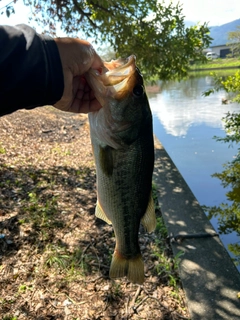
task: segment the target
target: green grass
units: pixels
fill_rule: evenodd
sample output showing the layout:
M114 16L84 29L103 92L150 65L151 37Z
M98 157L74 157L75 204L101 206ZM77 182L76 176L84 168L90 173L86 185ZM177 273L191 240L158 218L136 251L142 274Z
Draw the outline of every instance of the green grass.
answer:
M66 277L69 281L72 277L83 276L89 273L91 264L90 261L94 261L95 258L91 254L86 254L80 249L75 249L72 253L66 248L59 245L51 245L51 244L47 246L45 251L43 255L44 261L45 266L49 268L53 273L53 268L58 272L65 274L65 279Z
M178 291L179 278L178 271L180 261L179 257L184 253L180 252L174 257L170 257L166 249L166 242L167 230L162 217L157 217L157 223L156 232L158 236L153 245L153 253L157 260L155 267L156 272L162 279L165 278L169 286L173 287L176 294Z
M0 154L5 154L6 153L6 149L3 147L2 146L0 142Z
M157 223L156 227L155 232L157 236L152 246L153 254L156 258L155 271L161 278L166 280L167 284L173 288L172 294L179 298L178 292L179 284L180 280L178 272L179 265L180 261L180 257L184 252L179 252L174 258L172 254L170 257L166 244L166 241L168 234L164 221L162 216L157 216ZM161 211L158 203L157 195L158 191L157 192L157 187L154 182L152 185L152 193L155 205L155 209Z
M218 58L220 59L216 59L210 60L203 64L197 63L190 66L190 69L194 71L194 70L213 69L230 68L237 67L235 68L240 67L240 59L238 58L228 58L224 59Z

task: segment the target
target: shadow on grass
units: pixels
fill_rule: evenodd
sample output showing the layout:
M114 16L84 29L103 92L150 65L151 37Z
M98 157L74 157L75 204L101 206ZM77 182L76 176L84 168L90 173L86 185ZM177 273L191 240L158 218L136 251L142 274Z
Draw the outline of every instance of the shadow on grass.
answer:
M10 278L16 280L15 290L25 282L41 290L41 288L51 288L53 302L55 298L54 293L65 292L80 304L88 297L91 291L91 299L101 306L95 310L99 316L92 315L91 319L100 319L104 309L104 317L115 318L124 311L127 315L136 312L130 308L130 304L126 310L126 299L130 300L131 295L138 289L123 282L109 281L109 269L115 242L113 228L95 217L94 213L96 200L95 171L83 166L76 169L68 167L58 166L46 169L30 166L14 167L3 164L0 167L0 233L4 236L0 241L0 264L3 276L0 282L0 287L5 288ZM156 290L169 281L166 272L165 264L160 260L158 252L164 250L164 243L160 247L161 238L159 224L155 234L148 235L140 228L141 237L139 241L147 268L146 281L147 287ZM0 307L0 312L9 313L13 307L10 297ZM53 319L64 319L58 314L50 305L45 318L49 315ZM25 305L24 313L30 318L33 308L30 303ZM174 317L166 307L164 313L164 319L173 319ZM34 319L42 319L36 310L34 314ZM9 264L11 270L9 274L3 272ZM92 305L86 304L87 312L91 312ZM154 300L156 310L163 308ZM23 303L20 295L17 303ZM27 280L31 274L31 283ZM148 297L141 296L142 301ZM35 301L30 296L29 301ZM151 247L155 241L155 248ZM17 278L13 273L15 269Z
M89 273L90 269L87 262L92 259L88 256L89 247L94 247L95 256L104 256L102 252L106 246L100 247L98 241L102 231L103 242L107 231L102 230L106 224L98 220L96 223L94 212L96 200L95 183L95 171L85 167L80 167L77 169L66 167L55 167L47 169L40 169L32 166L24 167L12 167L2 164L0 169L0 260L16 255L18 251L27 246L38 254L49 252L49 256L46 263L50 266L57 264L61 267L68 265L75 266L79 263L84 264L84 271ZM73 248L69 249L69 244L64 241L64 234L73 234L76 227L86 235L81 240L73 239L74 243ZM99 261L92 264L96 266L104 261Z

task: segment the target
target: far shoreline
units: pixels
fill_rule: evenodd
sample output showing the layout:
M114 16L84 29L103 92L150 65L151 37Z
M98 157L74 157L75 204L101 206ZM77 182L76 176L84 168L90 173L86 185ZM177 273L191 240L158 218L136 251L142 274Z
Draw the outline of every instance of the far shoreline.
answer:
M239 69L240 67L240 63L239 66L230 66L222 67L206 68L202 68L190 69L189 72L203 71L207 70L205 71L220 70L235 69Z

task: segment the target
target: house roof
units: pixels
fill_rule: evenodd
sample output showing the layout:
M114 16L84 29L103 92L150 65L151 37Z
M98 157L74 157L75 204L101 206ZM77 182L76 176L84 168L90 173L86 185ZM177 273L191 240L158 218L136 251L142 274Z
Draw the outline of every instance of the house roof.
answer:
M230 47L225 44L221 44L223 45L218 45L210 46L210 48L222 47L226 46L224 47Z

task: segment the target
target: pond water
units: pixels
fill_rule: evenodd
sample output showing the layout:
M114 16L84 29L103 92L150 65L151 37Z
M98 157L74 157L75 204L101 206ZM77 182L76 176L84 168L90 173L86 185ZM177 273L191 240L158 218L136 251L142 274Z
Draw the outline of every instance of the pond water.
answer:
M159 92L152 93L148 93L149 100L153 115L154 133L163 145L187 183L201 205L211 206L218 206L222 203L227 203L226 194L228 189L223 187L220 180L211 176L213 174L222 172L224 163L232 161L237 153L237 145L230 147L227 143L219 142L212 138L215 136L222 137L226 136L222 119L228 111L233 112L240 112L240 105L236 104L222 104L222 100L225 96L224 92L219 92L204 98L201 94L206 90L213 87L213 81L208 72L207 73L195 74L190 75L189 79L179 82L175 82L159 83L160 88ZM240 236L234 231L229 234L221 234L220 238L232 258L237 258L229 249L229 245L233 244L240 243ZM218 218L215 217L210 220L214 228L218 233ZM240 272L240 264L237 267Z

